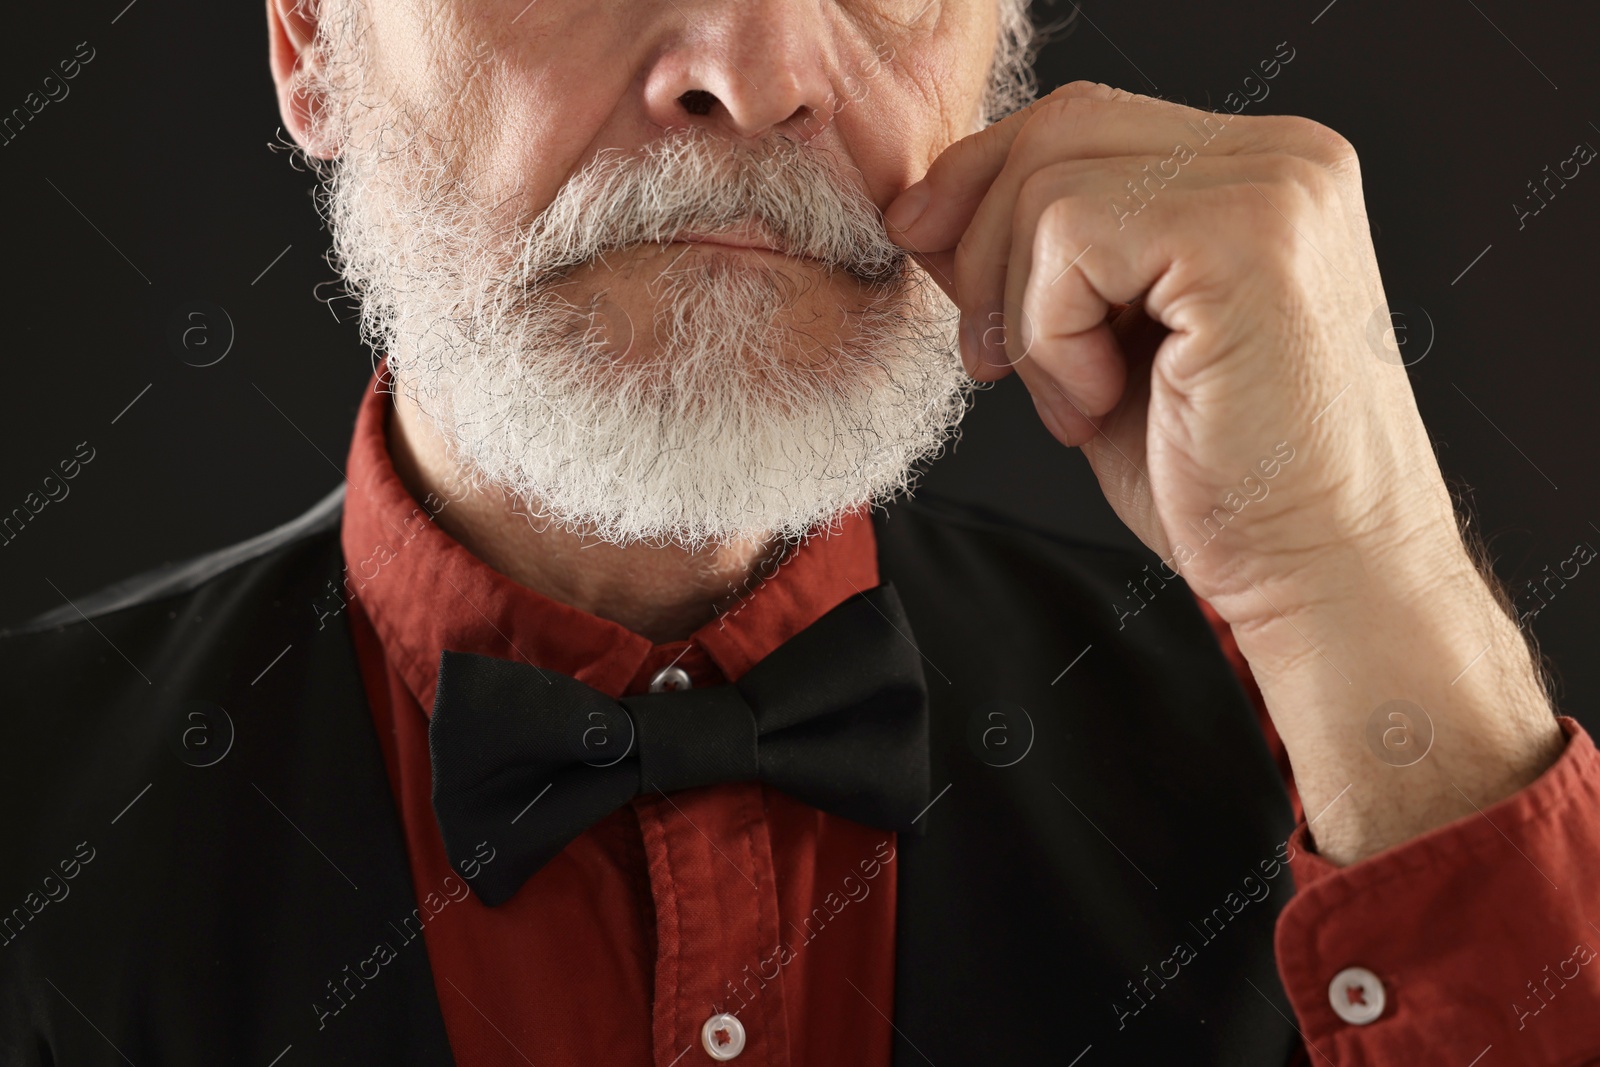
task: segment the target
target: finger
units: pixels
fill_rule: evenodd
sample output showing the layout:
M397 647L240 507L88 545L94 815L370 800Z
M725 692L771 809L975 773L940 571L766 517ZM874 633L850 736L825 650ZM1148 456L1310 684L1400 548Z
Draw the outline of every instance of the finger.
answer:
M1015 224L1014 256L1007 263L1001 321L1024 324L1026 360L1068 373L1082 366L1085 380L1060 384L1097 415L1110 385L1091 381L1093 372L1107 367L1094 334L1113 302L1139 302L1147 314L1172 330L1191 332L1213 318L1218 305L1210 298L1179 299L1216 286L1219 279L1258 275L1266 265L1262 254L1274 256L1305 237L1259 187L1273 188L1272 172L1292 157L1243 156L1196 160L1186 172L1182 187L1159 192L1130 219L1105 209L1108 201L1143 164L1141 159L1095 160L1056 165L1042 172ZM991 331L986 339L1010 341L1019 332ZM1080 342L1092 347L1076 355L1069 350Z
M1111 304L1100 325L1093 330L1084 349L1098 349L1085 367L1077 368L1077 375L1066 374L1046 361L1029 358L1007 367L1001 374L1015 370L1028 388L1041 419L1058 440L1069 446L1081 446L1101 432L1099 425L1101 416L1112 410L1123 400L1127 375L1127 361L1121 348L1120 318L1129 308L1123 304ZM1094 384L1074 386L1077 391L1091 398L1088 402L1078 399L1063 383L1064 378L1069 385L1083 379Z
M1151 386L1151 371L1155 355L1169 332L1145 312L1141 301L1114 314L1110 322L1127 364L1128 383L1116 408L1098 419L1097 435L1080 446L1113 510L1136 530L1147 523L1153 506L1147 468Z
M912 184L890 203L884 213L887 232L893 241L913 251L941 252L954 249L990 185L1005 165L1015 139L1037 110L1051 106L1051 101L1079 96L1109 99L1118 91L1092 82L1073 82L1004 119L947 147L934 161L922 179Z
M982 351L1000 354L1000 366L980 360L980 371L972 376L984 381L1014 368L1033 393L1036 405L1050 414L1046 423L1069 432L1056 434L1065 444L1080 445L1099 417L1114 409L1122 399L1127 379L1127 363L1111 324L1116 308L1089 285L1086 292L1074 292L1063 287L1062 298L1073 300L1071 324L1076 326L1080 318L1088 324L1068 335L1059 321L1048 318L1036 323L1026 305L1006 320L1021 327L1008 332L1004 350L990 344L994 336L985 337ZM1062 276L1077 268L1069 265ZM1004 362L1015 353L1013 362Z
M973 222L993 183L1010 193L1033 172L1049 164L1070 159L1144 155L1155 157L1238 154L1270 150L1281 133L1251 117L1206 111L1089 82L1074 82L1062 87L1005 120L953 144L935 162L924 178L907 189L885 210L890 236L905 247L920 251L952 249Z
M1029 260L1031 248L1015 249L1013 235L1025 232L1018 219L1036 217L1049 195L1054 168L1132 160L1114 184L1108 184L1097 208L1112 218L1122 219L1186 174L1202 159L1240 158L1270 149L1270 129L1259 126L1234 131L1233 124L1244 121L1140 97L1140 104L1075 97L1041 112L1016 136L1005 168L996 177L960 239L952 280L964 320L986 321L996 312L1015 308L1024 278L1001 270ZM1002 358L993 353L981 353L978 358L993 363Z
M1068 279L1094 247L1069 248L1065 241L1079 230L1055 218L1063 211L1085 211L1084 198L1068 199L1086 188L1111 187L1127 162L1118 159L1109 168L1104 161L1078 161L1053 165L1036 172L1029 184L1031 192L1020 201L1011 221L1014 233L1005 270L998 276L1005 294L1000 311L986 311L981 321L998 320L1010 329L988 329L966 343L975 351L969 358L979 369L972 376L986 381L996 368L1007 368L1033 361L1054 385L1037 398L1053 409L1060 424L1070 423L1074 414L1091 419L1112 410L1120 398L1126 378L1125 364L1108 323L1113 298L1084 283L1086 276ZM1042 283L1029 303L1030 281L1037 278ZM1120 294L1125 301L1138 294Z
M1052 378L1038 366L1025 361L1015 367L1018 376L1028 389L1037 413L1049 432L1061 443L1070 447L1081 446L1099 433L1096 421L1089 417L1067 400Z
M1139 233L1117 230L1111 217L1096 208L1137 159L1063 164L1044 172L1054 184L1053 197L1017 219L1017 235L1007 273L1006 321L1025 325L1002 339L1017 346L1005 353L1033 386L1038 402L1049 406L1055 423L1075 426L1074 418L1095 423L1123 403L1129 379L1129 357L1113 324L1124 304L1136 300L1166 275L1185 236L1171 232L1183 207L1172 207L1178 196L1166 197L1166 219L1150 221Z
M978 338L1002 318L998 305L979 315L971 310L977 302L963 299L957 281L957 245L1005 162L1031 113L1052 101L1073 97L1108 99L1124 94L1098 83L1074 82L1025 109L948 147L934 162L926 174L892 202L885 211L885 222L890 238L908 249L944 292L963 311L959 349L967 373L980 380L995 381L1011 372L1009 366L982 366L978 354L982 346Z

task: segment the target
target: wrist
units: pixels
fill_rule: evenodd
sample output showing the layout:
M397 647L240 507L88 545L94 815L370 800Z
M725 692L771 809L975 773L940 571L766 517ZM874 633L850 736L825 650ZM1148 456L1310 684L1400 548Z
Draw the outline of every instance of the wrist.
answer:
M1509 619L1460 537L1435 527L1409 534L1391 533L1347 538L1303 552L1268 559L1257 576L1230 583L1228 592L1208 598L1230 625L1251 666L1274 672L1296 670L1317 657L1317 632L1342 644L1363 643L1363 627L1387 630L1404 618L1423 628L1422 636L1444 641L1450 631L1480 631L1488 613Z
M1288 753L1319 852L1335 863L1351 863L1498 801L1530 783L1560 754L1561 736L1527 642L1459 540L1452 550L1424 550L1414 543L1405 554L1346 551L1301 568L1258 593L1276 606L1234 630Z

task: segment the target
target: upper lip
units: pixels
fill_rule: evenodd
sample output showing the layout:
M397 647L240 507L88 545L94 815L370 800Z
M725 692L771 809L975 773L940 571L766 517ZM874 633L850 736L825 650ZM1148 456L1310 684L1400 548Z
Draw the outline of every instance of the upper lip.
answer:
M675 235L674 241L692 243L717 244L734 247L766 250L783 254L788 252L778 244L764 227L750 223L743 224L709 233L682 231Z

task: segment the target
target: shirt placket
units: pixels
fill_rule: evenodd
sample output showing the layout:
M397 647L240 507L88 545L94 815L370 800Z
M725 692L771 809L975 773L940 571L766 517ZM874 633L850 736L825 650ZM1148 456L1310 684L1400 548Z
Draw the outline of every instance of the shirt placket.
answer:
M730 1061L742 1067L787 1067L790 1063L775 877L760 785L753 783L732 783L662 795L644 795L632 802L642 831L657 922L652 1028L655 1067L688 1067Z

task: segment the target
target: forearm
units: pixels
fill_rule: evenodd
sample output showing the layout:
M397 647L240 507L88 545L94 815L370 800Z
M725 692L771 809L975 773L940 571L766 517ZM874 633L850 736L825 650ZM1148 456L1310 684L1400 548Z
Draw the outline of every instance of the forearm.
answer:
M1442 538L1437 549L1425 553L1407 545L1402 565L1351 550L1301 569L1292 579L1256 590L1281 608L1235 633L1288 752L1318 851L1333 863L1350 864L1503 799L1534 780L1557 759L1564 743L1526 641L1461 543Z

